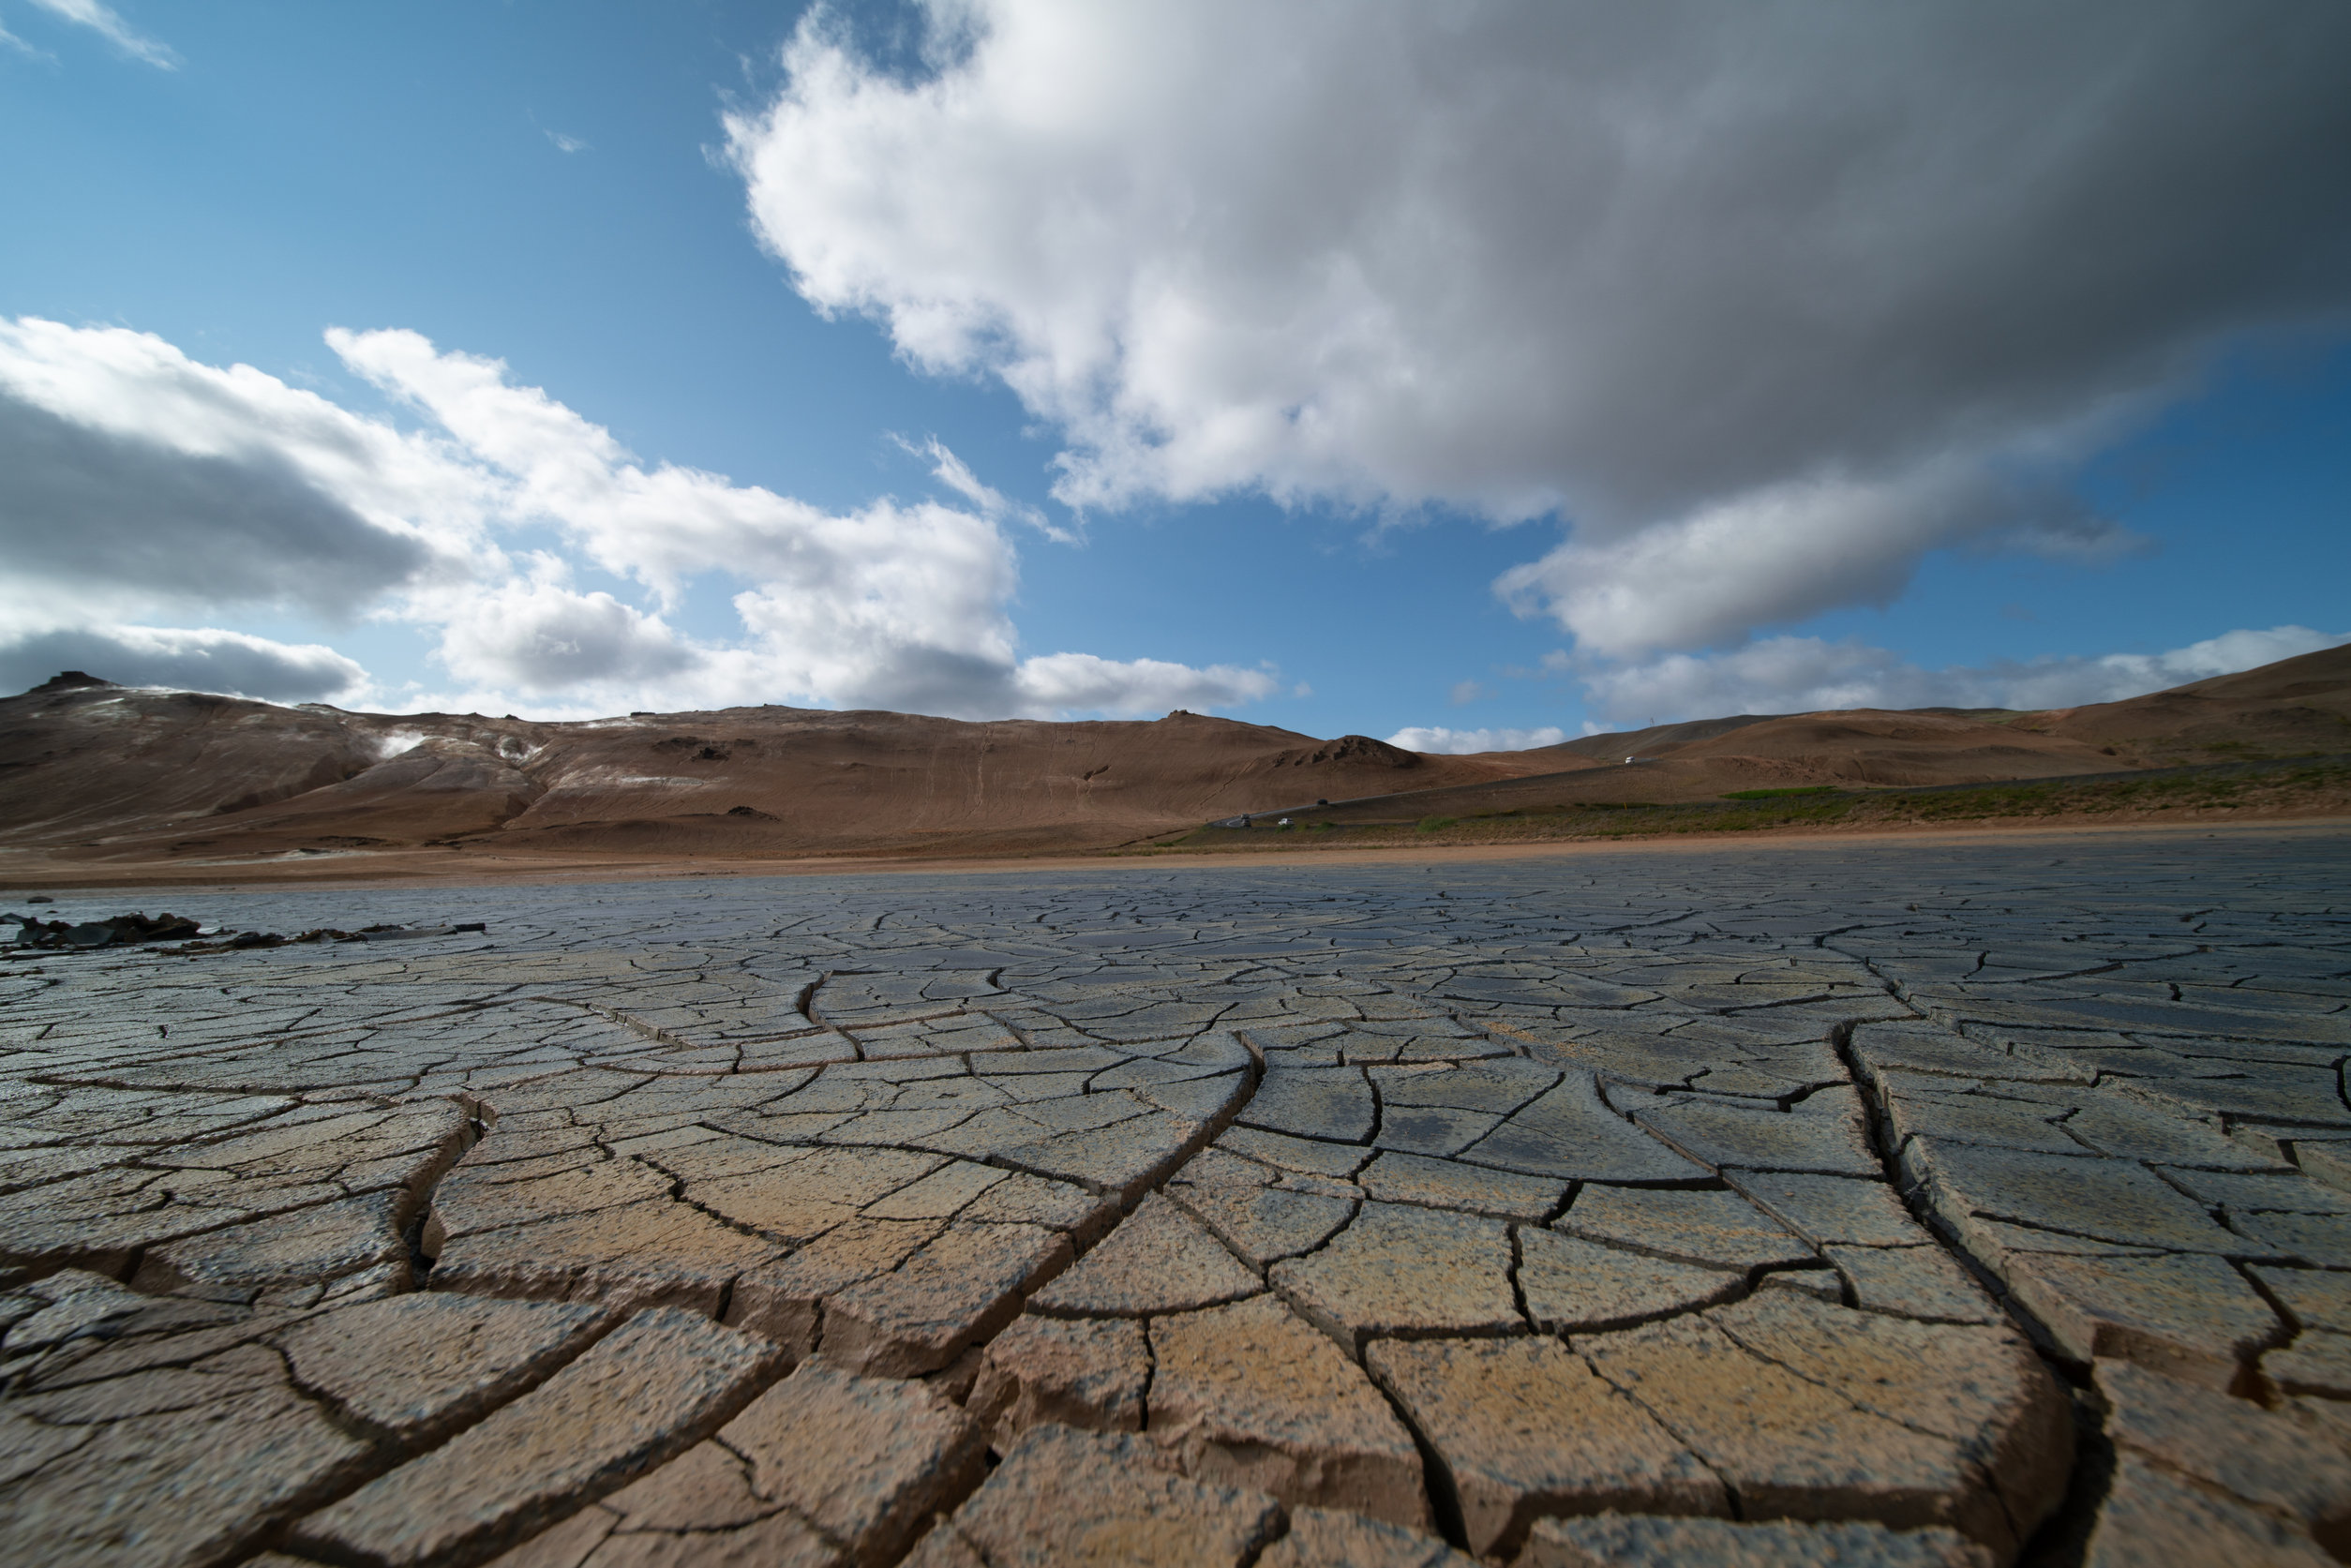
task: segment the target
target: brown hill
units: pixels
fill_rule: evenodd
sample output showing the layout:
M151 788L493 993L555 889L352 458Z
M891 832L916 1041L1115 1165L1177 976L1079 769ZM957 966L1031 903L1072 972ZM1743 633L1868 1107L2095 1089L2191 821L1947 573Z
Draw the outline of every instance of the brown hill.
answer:
M1726 789L1826 784L1915 785L2054 776L2115 768L2112 758L2070 737L2021 733L2005 723L1942 709L1894 710L1858 709L1788 715L1748 715L1593 738L1514 754L1526 760L1599 768L1614 782L1631 778L1624 760L1632 757L1640 777L1680 783L1646 785L1661 799L1706 798ZM1595 777L1585 782L1604 799L1614 785Z
M2014 728L2083 741L2131 767L2151 767L2246 757L2351 752L2351 644L2126 700L2024 715Z
M1668 804L1712 800L1741 790L1817 786L1920 786L2030 780L2254 758L2351 753L2351 645L2116 703L2035 712L1980 709L1849 710L1790 715L1742 715L1593 737L1506 755L1528 769L1520 778L1445 787L1386 800L1363 799L1312 814L1348 823L1548 809L1589 803Z
M74 859L213 861L315 851L494 845L503 853L760 856L973 853L1101 846L1294 799L1389 793L1411 784L1451 784L1507 776L1505 759L1422 756L1359 735L1325 741L1285 730L1178 711L1156 722L974 723L891 713L767 707L560 724L466 715L382 715L115 686L73 673L0 704L0 844L71 853Z
M1658 725L1638 731L1599 734L1518 754L1556 761L1561 771L1574 767L1579 759L1595 766L1621 764L1626 756L1655 757L1681 745L1715 739L1730 732L1789 716L1749 714Z
M1610 802L1681 803L1757 788L1953 784L2057 777L2244 757L2351 751L2351 647L2117 703L2029 714L1937 709L1735 716L1588 738L1540 750L1466 756L1419 755L1359 735L1325 741L1291 731L1178 711L1154 722L966 722L884 712L762 707L556 724L472 715L382 715L118 686L74 672L0 703L0 850L25 870L224 869L341 853L362 859L496 850L502 860L1019 854L1113 846L1226 816L1340 802L1314 815L1361 822Z
M1819 786L1914 786L2060 777L2116 769L2117 759L2069 737L2020 733L2011 726L1929 710L1862 710L1746 718L1711 730L1706 725L1659 726L1700 731L1697 738L1641 744L1648 732L1589 739L1608 741L1612 767L1559 747L1506 754L1553 768L1515 779L1451 785L1388 799L1350 801L1311 814L1344 823L1546 810L1592 803L1664 804L1712 800L1739 790Z

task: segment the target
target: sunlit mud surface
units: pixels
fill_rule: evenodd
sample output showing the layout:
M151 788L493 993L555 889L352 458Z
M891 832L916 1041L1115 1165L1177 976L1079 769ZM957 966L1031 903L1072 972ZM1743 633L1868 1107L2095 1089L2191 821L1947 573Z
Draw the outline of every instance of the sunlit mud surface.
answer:
M170 895L182 913L252 930L484 924L486 931L178 956L158 948L14 954L0 976L0 1535L24 1563L654 1564L1451 1563L2333 1561L2351 1535L2351 836L2246 834L2030 845L1879 844L1408 867L1151 869L487 889ZM138 906L113 892L37 911L86 920Z

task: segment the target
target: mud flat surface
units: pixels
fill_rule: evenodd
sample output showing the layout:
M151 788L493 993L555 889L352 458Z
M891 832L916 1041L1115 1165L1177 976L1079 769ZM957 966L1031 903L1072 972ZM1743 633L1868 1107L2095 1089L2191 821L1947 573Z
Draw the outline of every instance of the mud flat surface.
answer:
M1842 844L1403 864L1061 867L1014 874L211 893L180 913L250 930L486 925L485 931L179 955L156 948L12 954L0 970L0 1541L40 1564L1017 1564L2299 1563L2337 1561L2351 1524L2351 833ZM115 893L70 895L34 913L87 921L138 905Z

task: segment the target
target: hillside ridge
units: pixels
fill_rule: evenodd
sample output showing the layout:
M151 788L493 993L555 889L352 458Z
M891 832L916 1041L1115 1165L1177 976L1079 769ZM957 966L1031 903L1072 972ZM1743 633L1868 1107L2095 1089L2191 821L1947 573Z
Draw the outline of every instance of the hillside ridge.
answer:
M2224 760L2351 751L2351 646L2117 702L2027 713L1941 709L1734 715L1586 738L1532 751L1451 755L1414 753L1365 735L1321 739L1284 728L1178 710L1157 720L982 721L775 705L557 722L473 714L384 714L118 685L72 670L0 703L0 850L93 866L224 866L307 857L494 851L507 859L649 856L718 859L962 857L1096 851L1215 820L1328 801L1370 803L1410 794L1453 814L1554 808L1584 802L1680 803L1758 788L1913 786L2055 778Z

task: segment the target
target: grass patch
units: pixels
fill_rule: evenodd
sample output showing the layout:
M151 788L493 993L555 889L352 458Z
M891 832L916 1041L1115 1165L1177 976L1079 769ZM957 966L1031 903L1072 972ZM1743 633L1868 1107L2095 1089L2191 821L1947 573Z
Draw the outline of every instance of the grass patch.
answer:
M2329 757L2284 763L2236 763L2152 776L1998 784L1962 787L1844 791L1833 786L1744 791L1714 801L1675 804L1585 802L1467 818L1436 815L1384 822L1313 822L1287 840L1255 829L1203 828L1126 854L1269 850L1279 847L1374 848L1385 845L1483 844L1801 829L1832 830L2004 821L2097 820L2191 814L2203 818L2351 813L2351 760Z

